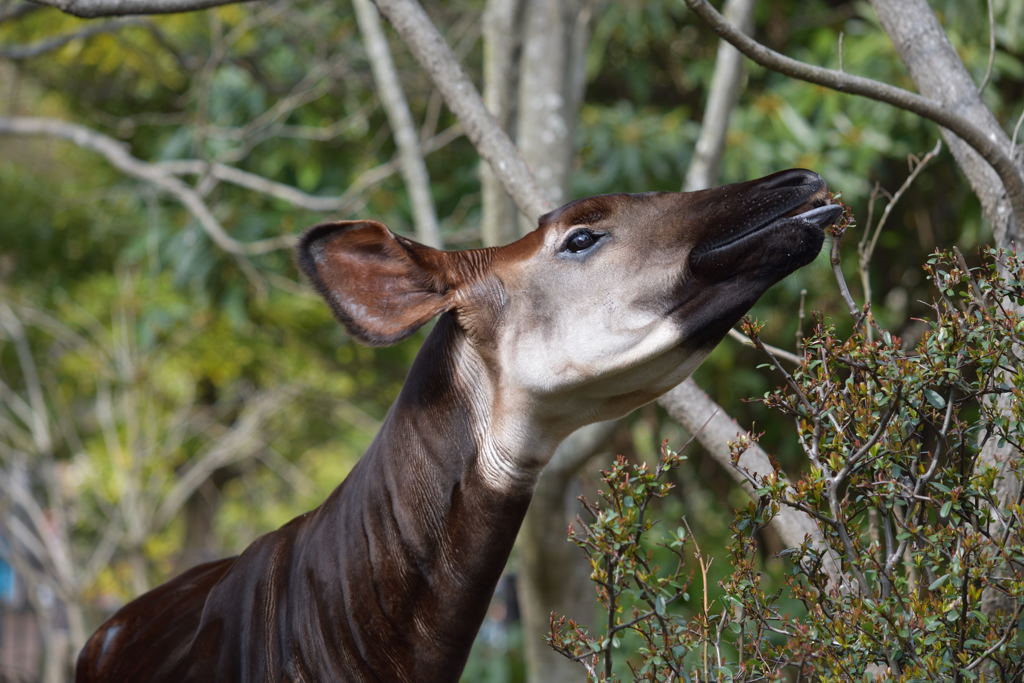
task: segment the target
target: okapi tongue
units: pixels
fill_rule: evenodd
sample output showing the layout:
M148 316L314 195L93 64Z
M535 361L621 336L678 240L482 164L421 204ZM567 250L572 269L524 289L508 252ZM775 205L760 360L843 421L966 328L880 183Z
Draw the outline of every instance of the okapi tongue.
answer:
M842 205L837 204L826 204L793 216L790 218L803 220L815 224L822 229L834 223L839 218L843 211Z

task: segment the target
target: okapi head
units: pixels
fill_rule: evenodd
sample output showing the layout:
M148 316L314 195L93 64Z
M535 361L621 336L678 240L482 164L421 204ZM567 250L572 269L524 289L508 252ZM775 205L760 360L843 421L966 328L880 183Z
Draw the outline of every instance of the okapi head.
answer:
M817 173L791 169L756 180L690 193L607 194L574 201L539 218L539 228L505 247L451 252L432 249L390 232L384 225L369 220L321 225L306 234L299 249L300 265L353 336L369 344L388 344L404 338L439 313L450 316L479 361L481 381L486 380L500 410L533 417L559 438L585 424L620 416L661 395L683 380L769 286L814 259L823 242L823 228L838 219L842 208L828 202L828 191ZM544 462L518 463L534 469Z

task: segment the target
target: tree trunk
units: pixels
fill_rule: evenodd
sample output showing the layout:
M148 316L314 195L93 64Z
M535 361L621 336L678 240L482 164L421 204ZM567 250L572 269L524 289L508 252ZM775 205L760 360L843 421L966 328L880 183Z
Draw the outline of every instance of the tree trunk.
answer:
M521 153L541 185L549 189L556 205L564 203L569 187L569 177L575 149L574 139L584 89L585 49L589 33L590 7L580 0L526 0L525 15L522 27L522 51L519 74L517 141ZM537 226L525 218L521 223L521 233L525 234Z
M185 527L182 549L175 561L174 573L178 574L198 564L216 559L223 555L221 545L216 535L215 522L221 499L221 486L230 476L225 477L219 470L214 476L203 483L192 495L185 504L183 511Z
M939 102L954 113L967 119L986 132L993 141L1009 150L1010 140L995 117L982 100L977 86L951 44L926 0L870 0L884 28L889 35L920 93ZM1002 248L1020 241L1020 226L1013 224L1012 211L1002 183L990 166L972 149L957 137L943 129L943 137L979 199L986 217L992 226L996 244Z
M719 171L729 123L740 92L745 70L743 56L728 41L720 40L700 133L686 177L683 190L690 191L708 188L719 183ZM747 34L753 22L753 0L728 0L723 10L723 15Z
M519 62L524 6L524 0L488 0L483 18L484 56L484 103L501 128L512 136L516 126L516 106L519 81ZM483 161L480 165L482 192L482 211L481 234L485 247L505 244L515 238L518 209L487 162Z
M417 239L424 244L437 248L442 248L442 240L430 188L430 183L417 132L400 82L377 11L370 0L353 0L360 31L380 97L399 153L400 168L410 200Z
M589 12L580 0L489 0L484 18L484 101L501 127L515 139L529 167L557 205L566 199L574 148L575 127L583 95L585 46L589 31ZM567 469L549 466L539 482L518 540L519 568L517 586L521 605L528 676L533 681L578 681L578 667L551 650L544 641L550 612L554 610L586 621L594 607L586 563L575 547L566 540L566 525L578 514L576 470L588 459L577 450L575 456L562 457L575 465ZM487 163L481 169L483 192L482 240L490 246L514 239L518 222L521 233L533 228L532 222L518 221L516 208ZM569 440L560 453L579 447L579 438Z
M926 0L872 0L872 5L921 94L936 100L985 131L992 140L1012 153L1010 140L992 113L984 104L977 87L946 35ZM1012 249L1021 243L1021 226L1017 224L1002 184L994 171L981 157L958 138L944 129L942 134L961 169L981 202L983 211L992 228L996 247ZM995 467L1000 473L996 486L997 513L1021 498L1022 482L1008 464L1021 456L1008 442L1000 446L997 438L990 438L983 447L977 465ZM988 613L1012 610L1015 606L1006 596L991 589L986 589L982 598L983 609ZM1000 405L1009 405L1005 400Z
M581 551L567 539L567 526L579 513L580 484L577 476L549 476L546 472L538 481L531 504L517 538L518 568L516 582L523 626L523 643L529 681L536 683L579 682L581 671L579 665L570 661L550 648L545 639L549 629L549 617L552 612L568 616L580 623L590 625L595 611L595 594L589 579L589 568Z
M580 492L579 471L605 449L617 422L610 421L587 426L574 433L561 445L541 476L517 541L519 564L517 584L523 620L524 643L529 681L544 683L576 682L580 680L580 667L549 648L544 637L549 631L549 616L553 611L589 626L595 611L595 591L589 579L590 569L582 552L567 540L567 527L582 511L577 499Z

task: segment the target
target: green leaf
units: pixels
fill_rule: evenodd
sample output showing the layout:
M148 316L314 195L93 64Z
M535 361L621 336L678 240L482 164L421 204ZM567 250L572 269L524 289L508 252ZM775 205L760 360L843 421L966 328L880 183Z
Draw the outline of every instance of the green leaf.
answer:
M666 602L664 596L658 596L655 602L655 609L656 613L660 616L664 616L666 608Z
M933 390L929 389L924 389L924 395L927 401L935 408L941 410L946 407L945 399L939 394Z
M939 588L947 582L951 574L946 573L933 581L929 586L929 590L935 590Z

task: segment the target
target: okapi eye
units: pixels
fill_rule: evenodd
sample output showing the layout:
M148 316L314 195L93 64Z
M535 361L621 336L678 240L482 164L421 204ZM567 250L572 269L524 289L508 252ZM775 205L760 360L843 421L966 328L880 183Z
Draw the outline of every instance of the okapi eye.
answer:
M588 249L598 242L601 236L587 229L582 229L574 232L568 237L562 251L568 251L572 253L577 253Z

